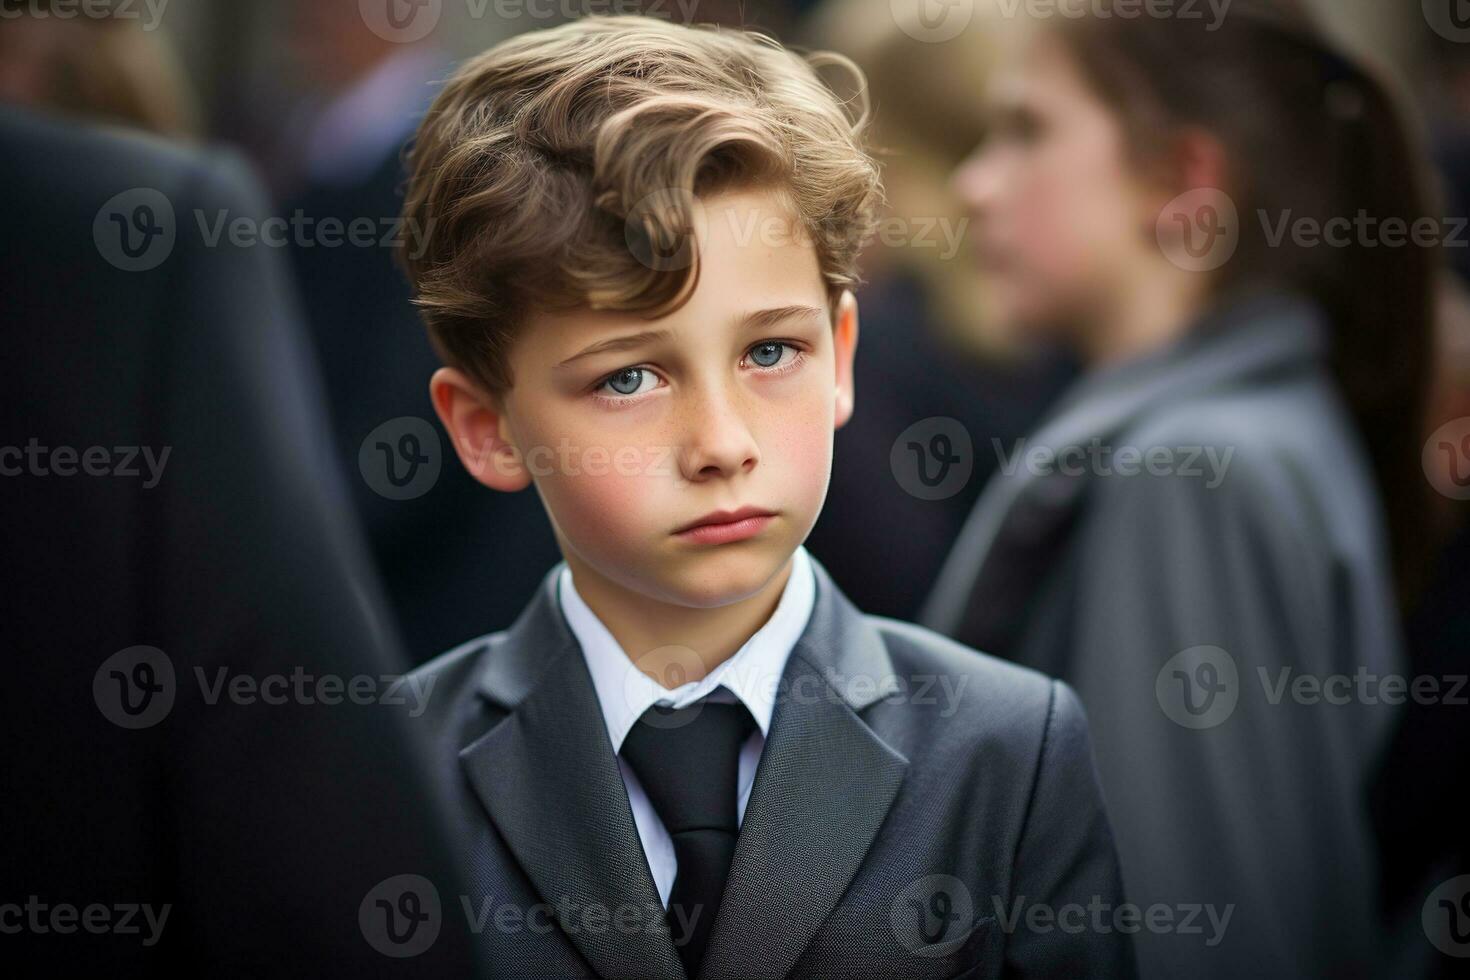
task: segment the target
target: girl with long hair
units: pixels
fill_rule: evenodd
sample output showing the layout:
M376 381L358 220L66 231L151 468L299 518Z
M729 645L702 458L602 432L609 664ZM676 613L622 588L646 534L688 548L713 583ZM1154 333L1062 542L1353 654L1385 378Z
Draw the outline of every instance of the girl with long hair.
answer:
M928 601L921 620L974 646L1056 674L1076 687L1087 710L1130 901L1170 912L1138 928L1137 948L1145 977L1346 977L1370 975L1383 960L1366 782L1393 720L1393 695L1378 685L1403 671L1397 597L1413 592L1426 540L1420 425L1429 362L1435 249L1424 158L1387 85L1335 47L1295 0L1237 0L1220 16L1179 16L1184 6L1092 0L1084 15L1037 19L990 90L993 128L954 179L969 208L995 319L1020 333L1059 342L1081 356L1087 371L1027 442L997 448L1003 473L983 492Z

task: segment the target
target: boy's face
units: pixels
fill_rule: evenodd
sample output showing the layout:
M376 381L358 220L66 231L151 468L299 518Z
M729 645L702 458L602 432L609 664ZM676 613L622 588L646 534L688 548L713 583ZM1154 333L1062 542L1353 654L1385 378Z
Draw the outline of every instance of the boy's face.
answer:
M592 574L651 598L691 607L719 606L749 597L780 572L817 520L828 487L834 432L852 411L852 362L857 336L856 302L844 293L833 323L814 247L770 191L742 189L701 201L700 279L689 301L674 313L652 321L631 313L588 311L532 317L513 344L509 359L515 386L496 405L458 373L447 368L434 376L434 401L470 471L492 488L514 491L534 480L574 574Z

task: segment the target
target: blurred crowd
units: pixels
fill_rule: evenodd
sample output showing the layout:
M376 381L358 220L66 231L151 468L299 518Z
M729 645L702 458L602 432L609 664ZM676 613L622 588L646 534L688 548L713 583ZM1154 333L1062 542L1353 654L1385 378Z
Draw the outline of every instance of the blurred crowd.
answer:
M884 169L885 232L864 253L856 417L838 433L830 495L808 546L865 612L915 621L1068 680L1087 707L1128 888L1139 902L1235 904L1234 926L1217 949L1180 935L1138 937L1145 976L1239 976L1292 963L1288 976L1450 976L1470 953L1470 706L1450 689L1470 668L1470 26L1402 5L1237 1L1213 30L1113 16L1109 0L1073 5L1085 16L1036 16L1040 4L983 0L928 9L922 2L695 2L689 19L759 29L793 45L844 52L865 71L873 104L870 138ZM300 371L323 395L320 480L364 555L353 567L354 593L399 641L383 662L401 668L509 623L560 555L534 492L490 494L459 468L429 403L427 378L437 364L391 246L413 247L418 230L401 223L404 148L436 89L463 56L519 31L550 25L580 5L426 6L441 14L427 30L371 16L358 0L185 4L128 16L62 16L64 0L0 1L0 109L229 156L283 227L279 308L300 330ZM1387 704L1361 692L1342 705L1273 703L1279 668L1294 676L1434 678L1442 695ZM1117 479L1123 447L1195 451L1202 478ZM1359 215L1430 221L1434 234L1398 246L1367 240ZM1205 718L1189 698L1229 671L1241 688L1233 717ZM1055 465L1066 449L1102 448L1078 472ZM1333 219L1351 239L1339 247L1304 240L1300 221L1329 241ZM1162 708L1173 670L1181 677L1184 717Z

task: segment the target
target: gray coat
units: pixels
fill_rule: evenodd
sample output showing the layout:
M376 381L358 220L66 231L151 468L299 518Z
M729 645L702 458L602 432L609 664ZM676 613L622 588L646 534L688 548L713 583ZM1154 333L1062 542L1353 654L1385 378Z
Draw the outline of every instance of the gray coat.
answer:
M887 978L949 980L992 978L1130 978L1136 976L1130 933L1112 927L1112 912L1123 903L1116 856L1100 800L1082 710L1068 687L914 626L860 614L815 561L817 592L811 618L787 661L723 898L699 975L704 980ZM414 683L434 692L421 719L436 749L434 770L458 801L454 825L470 864L471 894L444 900L446 928L474 913L478 945L505 978L687 980L665 920L587 667L553 595L559 564L511 629L464 644L414 671ZM1099 921L1102 928L1073 929L1078 920Z
M1288 293L1256 293L1222 305L1170 348L1088 374L1062 401L1018 459L1004 446L1003 472L984 492L947 561L920 621L963 642L1059 676L1075 687L1087 709L1129 899L1144 906L1160 902L1174 910L1173 922L1138 934L1139 971L1146 977L1346 977L1368 975L1378 955L1374 860L1364 794L1368 770L1384 743L1394 710L1374 678L1404 673L1381 511L1365 457L1325 363L1329 328L1318 307ZM1197 903L1233 909L1222 940L1183 929L1181 908Z

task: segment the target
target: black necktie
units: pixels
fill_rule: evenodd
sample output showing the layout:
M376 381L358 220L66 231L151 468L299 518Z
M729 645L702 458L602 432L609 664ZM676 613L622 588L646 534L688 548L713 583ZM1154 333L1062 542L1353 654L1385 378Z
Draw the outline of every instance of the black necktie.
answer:
M671 837L678 867L669 898L667 920L678 952L690 980L696 976L716 916L735 849L738 832L737 811L738 758L741 747L755 727L755 720L743 704L700 701L679 710L654 705L636 722L624 741L621 750Z

